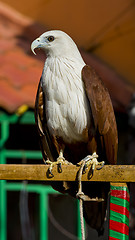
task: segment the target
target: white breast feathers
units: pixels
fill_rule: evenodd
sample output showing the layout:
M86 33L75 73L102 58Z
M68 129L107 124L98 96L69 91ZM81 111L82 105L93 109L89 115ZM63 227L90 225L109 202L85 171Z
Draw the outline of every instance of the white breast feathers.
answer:
M85 64L83 61L84 60L76 62L72 60L64 58L56 58L48 57L45 64L42 76L42 82L45 93L46 111L47 124L50 132L53 134L63 138L64 141L68 143L79 141L84 141L86 140L83 135L83 132L89 124L90 118L89 120L88 104L84 89L83 83L81 77L81 73L82 69Z

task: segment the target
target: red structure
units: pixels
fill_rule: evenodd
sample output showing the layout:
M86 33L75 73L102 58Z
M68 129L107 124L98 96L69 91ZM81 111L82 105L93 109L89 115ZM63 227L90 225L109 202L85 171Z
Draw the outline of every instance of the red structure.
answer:
M111 184L110 204L110 211L109 230L109 240L116 240L120 239L121 240L128 240L129 238L129 192L126 184Z

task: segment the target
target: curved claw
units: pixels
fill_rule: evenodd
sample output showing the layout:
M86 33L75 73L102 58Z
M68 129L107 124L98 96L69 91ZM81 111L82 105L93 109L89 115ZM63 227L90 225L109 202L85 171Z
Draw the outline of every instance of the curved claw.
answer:
M93 176L94 172L95 169L93 168L91 168L91 176Z
M105 164L105 162L103 160L101 167L97 168L97 170L98 170L102 169Z
M85 162L84 168L83 166L82 174L86 173L87 164Z
M51 169L48 169L49 174L53 177L54 177L54 174L53 174Z
M58 172L61 173L62 171L62 164L60 163L58 163Z

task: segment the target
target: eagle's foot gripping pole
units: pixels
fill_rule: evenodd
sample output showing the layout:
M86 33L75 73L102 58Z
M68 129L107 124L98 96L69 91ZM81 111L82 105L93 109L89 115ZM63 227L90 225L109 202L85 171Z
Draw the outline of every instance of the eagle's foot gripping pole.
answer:
M104 161L100 162L97 161L98 156L95 151L92 155L89 155L87 156L78 163L78 165L82 165L82 164L85 160L85 164L83 168L83 173L85 173L87 168L91 165L92 174L92 176L95 169L96 168L98 170L102 169L105 163ZM100 167L97 167L98 166Z
M92 160L94 160L94 164L95 164L93 171L94 171L95 167L98 165L103 165L99 168L101 169L104 165L104 161L102 162L98 162L97 159L95 161L95 156L97 157L99 156L95 153L94 152L92 156L90 156L90 155L83 159L77 164L80 165L80 168L78 172L78 178L77 176L78 182L78 191L76 195L77 198L82 200L83 201L90 201L101 202L105 200L102 198L94 197L96 198L91 198L83 193L82 190L82 180L81 182L82 174L84 174L86 172L86 168L90 165L92 165L92 167L93 167L92 163L93 164ZM90 157L92 158L89 160L90 159L86 159L90 161L90 163L88 164L85 159ZM85 172L84 170L85 167ZM86 165L87 163L88 165Z
M48 169L49 173L50 175L51 173L52 178L54 176L52 172L52 168L56 165L58 166L58 172L61 173L62 171L62 165L69 165L73 164L69 162L63 157L63 151L60 151L59 157L58 157L56 162L51 162L50 160L46 160L46 164L49 164L50 165Z

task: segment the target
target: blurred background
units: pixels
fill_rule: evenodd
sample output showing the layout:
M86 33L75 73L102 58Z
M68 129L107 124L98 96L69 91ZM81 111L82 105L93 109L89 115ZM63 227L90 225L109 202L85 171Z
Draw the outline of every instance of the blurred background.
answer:
M93 66L102 78L110 93L116 116L119 138L118 164L135 164L135 0L118 0L120 1L106 0L101 1L95 0L76 0L72 1L52 0L39 0L27 1L5 0L0 2L0 163L14 163L31 164L43 163L38 141L38 138L34 121L34 105L37 87L42 71L45 59L45 56L39 51L36 57L31 53L30 46L32 41L44 32L48 30L55 29L62 30L69 34L77 44L86 63ZM78 205L77 201L68 196L64 196L56 192L44 182L29 182L0 181L0 240L27 240L76 239L80 239L80 231ZM129 185L131 194L130 209L130 240L135 239L135 183ZM86 231L87 239L95 239L108 240L108 219L105 223L105 231L103 237L98 238L96 231L93 230L86 226Z

